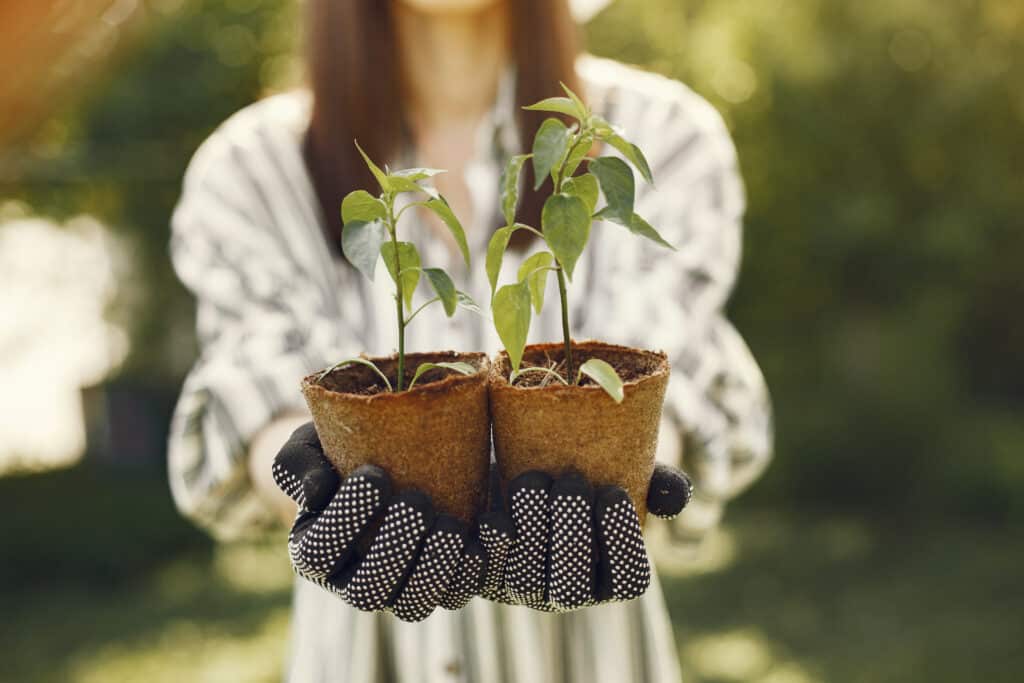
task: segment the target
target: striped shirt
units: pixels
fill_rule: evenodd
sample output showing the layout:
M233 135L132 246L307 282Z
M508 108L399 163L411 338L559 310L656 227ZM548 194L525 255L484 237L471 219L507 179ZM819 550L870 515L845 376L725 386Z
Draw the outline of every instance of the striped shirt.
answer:
M330 254L314 189L300 150L310 111L309 93L297 91L271 96L236 113L204 142L187 168L181 199L173 216L171 251L176 273L197 298L197 328L202 351L183 388L170 431L169 467L172 492L181 511L222 539L236 537L274 524L274 514L254 495L245 463L249 441L278 415L305 409L297 384L304 374L360 352L387 354L397 346L390 281L382 276L371 282ZM671 526L669 536L679 543L694 543L719 520L724 503L751 483L765 468L771 453L771 408L762 375L743 341L722 313L739 263L744 194L732 140L715 109L680 83L588 55L577 66L587 100L597 112L622 128L648 156L657 187L638 184L635 209L679 249L671 253L610 223L596 223L590 245L578 264L569 291L574 336L667 351L673 364L657 457L687 470L695 479L697 498ZM476 599L458 613L439 610L422 624L406 624L389 616L360 613L301 579L296 587L290 678L295 681L550 682L671 682L680 679L676 651L659 583L638 600L556 616ZM506 78L494 108L478 128L475 157L464 172L474 213L464 217L475 266L469 270L426 221L407 213L400 231L419 247L425 264L447 268L460 288L485 303L490 293L482 264L490 229L497 224L498 180L505 159L519 151L510 79ZM448 320L438 305L424 310L407 331L407 350L496 350L501 346L489 320L463 311ZM530 342L561 339L558 306L548 305L532 325ZM524 255L508 253L501 281L512 279Z

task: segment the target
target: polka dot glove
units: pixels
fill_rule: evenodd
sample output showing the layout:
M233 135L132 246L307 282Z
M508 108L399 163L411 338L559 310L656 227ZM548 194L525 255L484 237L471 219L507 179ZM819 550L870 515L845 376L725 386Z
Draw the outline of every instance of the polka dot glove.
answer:
M426 619L438 605L454 610L461 607L483 587L484 551L478 542L467 542L467 525L454 517L436 513L429 497L418 491L404 491L393 495L389 477L381 468L364 464L342 480L323 454L321 444L311 422L296 430L275 458L272 471L276 484L299 505L299 511L289 536L288 547L292 566L299 575L342 597L346 602L363 611L390 611L405 622Z
M569 474L555 479L542 472L530 471L509 482L506 502L502 498L497 473L493 470L489 510L479 518L479 535L487 560L483 597L499 602L524 605L543 611L563 612L611 601L631 600L641 595L649 587L651 571L636 510L625 490L615 486L592 487L580 474ZM678 469L658 464L653 475L647 500L650 513L663 518L675 517L685 506L693 493L689 478Z

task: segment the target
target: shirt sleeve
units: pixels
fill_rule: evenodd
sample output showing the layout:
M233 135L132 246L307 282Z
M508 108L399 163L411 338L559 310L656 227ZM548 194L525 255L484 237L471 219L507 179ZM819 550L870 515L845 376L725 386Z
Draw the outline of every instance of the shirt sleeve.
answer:
M675 95L646 101L635 96L621 97L622 120L635 121L636 143L647 153L657 186L651 188L638 178L636 212L648 220L677 250L671 251L626 233L604 267L611 275L598 284L609 311L601 327L617 329L630 344L665 350L673 367L665 403L658 459L685 469L695 481L695 498L673 524L672 535L679 542L695 542L719 522L725 503L749 486L764 470L772 453L772 422L770 400L761 372L744 341L724 314L724 307L735 281L740 260L742 220L746 202L734 147L723 120L709 104L679 84L665 80L657 85ZM625 111L631 105L642 110Z
M181 512L222 540L242 536L274 523L274 512L256 496L247 473L246 461L250 440L278 414L306 408L299 389L301 377L326 364L330 350L340 346L336 324L331 324L321 292L297 261L276 224L272 205L275 199L249 169L245 154L215 132L196 154L186 172L183 193L172 218L171 257L178 276L196 298L200 356L187 377L173 417L168 445L169 475L173 497Z

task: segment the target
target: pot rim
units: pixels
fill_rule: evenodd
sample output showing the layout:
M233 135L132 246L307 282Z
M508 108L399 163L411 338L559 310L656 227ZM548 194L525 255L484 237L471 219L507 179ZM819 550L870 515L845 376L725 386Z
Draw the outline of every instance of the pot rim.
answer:
M301 390L322 393L332 398L370 403L383 403L439 395L447 395L453 389L474 384L485 383L490 374L491 364L489 356L482 352L465 352L444 350L440 351L405 353L407 364L410 359L441 356L451 356L455 359L469 362L477 367L477 372L471 375L465 375L455 372L444 377L400 392L383 391L376 394L368 395L339 391L325 387L316 381L323 369L303 377L301 384ZM357 357L376 363L380 361L397 361L398 355L394 354L386 356L370 356L362 353ZM350 368L340 368L334 372L344 373ZM360 367L354 364L353 368Z
M489 378L491 390L512 390L518 392L527 392L534 391L538 393L579 395L587 393L596 393L605 394L604 389L597 384L585 385L571 385L567 386L557 382L544 386L519 386L510 384L504 373L500 371L500 366L508 357L507 350L502 349L490 364ZM618 353L657 358L658 367L653 371L638 378L622 382L625 390L653 382L663 381L670 374L670 366L667 355L664 351L643 349L607 343L599 340L571 341L572 348L597 348ZM565 347L563 342L544 343L527 345L524 350L524 357L530 350L549 349L560 351Z

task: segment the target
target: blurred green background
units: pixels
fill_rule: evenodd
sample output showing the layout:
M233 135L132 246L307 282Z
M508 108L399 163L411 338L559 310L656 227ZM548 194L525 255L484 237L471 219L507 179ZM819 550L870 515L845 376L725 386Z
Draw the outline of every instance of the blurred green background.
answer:
M720 108L734 133L749 194L744 265L729 311L766 373L777 417L776 459L763 480L731 507L725 524L694 562L658 551L688 681L1011 681L1024 665L1021 523L1024 516L1024 4L1017 0L618 0L586 27L588 49L681 79ZM286 648L290 576L279 537L257 545L216 547L174 513L161 467L167 414L194 353L191 301L172 275L167 258L168 221L188 157L217 123L259 96L294 83L302 68L293 54L299 8L288 0L151 0L130 5L117 48L91 68L58 109L6 146L0 159L0 222L32 215L60 222L85 213L96 217L120 239L130 267L109 310L131 339L127 355L110 376L83 393L89 438L87 457L75 466L0 476L1 601L6 607L0 633L3 680L275 680Z

